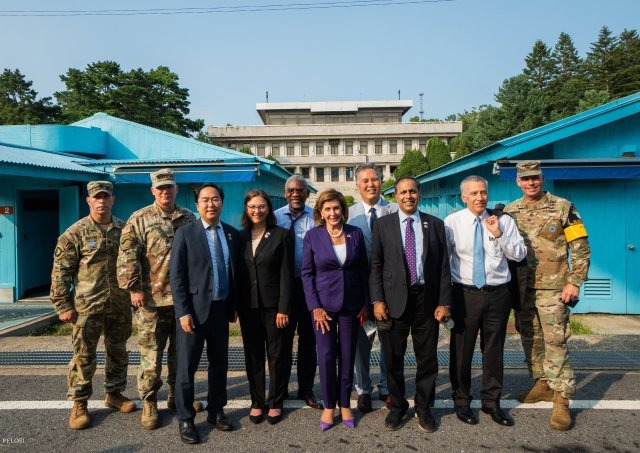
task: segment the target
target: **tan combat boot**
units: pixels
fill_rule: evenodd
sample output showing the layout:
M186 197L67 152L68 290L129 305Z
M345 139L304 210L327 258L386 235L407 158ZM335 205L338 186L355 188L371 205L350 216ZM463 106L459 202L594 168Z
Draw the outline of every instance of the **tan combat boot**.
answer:
M78 430L87 428L90 424L91 420L87 408L87 401L74 401L74 404L70 414L69 423L70 428Z
M136 409L135 403L129 399L118 392L113 393L106 393L104 403L105 407L110 407L118 410L123 413L127 413L132 412Z
M558 392L554 392L553 401L553 408L550 420L550 425L553 429L565 431L569 430L571 427L571 418L568 406L569 406L569 399L564 397Z
M143 409L141 419L141 424L143 428L149 430L156 429L159 425L159 420L158 416L157 403L155 399L145 399L143 402Z
M170 386L168 393L167 402L167 408L173 412L177 411L176 410L174 391L174 388ZM203 411L203 404L199 401L194 401L193 406L194 409L196 413L199 413Z
M524 403L530 404L535 403L542 401L549 402L553 401L554 392L549 386L546 380L539 379L535 381L533 387L529 391L518 396L517 398L519 402Z

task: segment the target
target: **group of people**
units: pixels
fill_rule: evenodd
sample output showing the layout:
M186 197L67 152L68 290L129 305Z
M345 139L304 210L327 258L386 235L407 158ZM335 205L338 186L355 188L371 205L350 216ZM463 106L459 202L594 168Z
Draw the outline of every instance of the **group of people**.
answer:
M105 405L129 413L136 405L124 395L128 361L125 343L131 334L131 305L135 313L141 355L137 386L143 405L141 424L146 429L158 428L157 394L161 386L162 353L167 349L169 391L166 405L177 412L180 436L184 443L199 443L193 417L204 408L194 398L194 377L206 341L208 363L207 420L219 430L230 431L234 428L225 415L229 322L240 320L251 399L250 422L277 424L282 418L283 401L287 399L296 331L298 398L314 409L321 409L320 430L328 430L336 423L336 405L342 423L353 429L357 423L349 403L355 379L358 411L372 411L371 351L376 332L380 342L380 380L377 394L389 411L385 419L386 430L397 430L404 423L409 405L405 397L404 360L410 333L417 362L414 403L419 428L430 433L438 428L430 409L435 401L438 368L437 347L440 323L451 327L450 374L455 413L463 423L478 423L471 409L471 363L478 333L483 354L481 408L499 425L512 426L514 422L500 407L503 384L503 354L507 322L512 308L516 308L516 320L534 386L519 398L521 402L554 401L550 426L564 431L572 426L567 401L576 391L567 348L569 307L576 302L580 285L586 280L589 261L588 235L572 203L541 190L544 179L538 161L524 161L517 165L517 182L524 196L502 209L488 210L488 182L477 175L464 178L459 189L466 208L449 215L444 221L419 211L419 184L412 176L395 180L395 204L381 198L381 172L373 163L360 164L354 175L361 199L349 208L343 194L330 188L318 195L313 209L305 204L310 192L305 179L297 174L288 179L283 192L288 204L275 211L267 193L257 188L245 194L241 232L220 220L224 203L224 189L213 183L204 184L193 193L200 218L174 203L178 189L173 172L167 168L150 174L155 203L132 214L126 224L110 214L115 200L111 183L99 180L88 184L89 215L69 228L59 239L54 256L51 297L61 320L73 324L73 358L69 366L69 397L74 403L69 422L72 429L89 427L87 403L96 366L96 344L101 333L105 339ZM312 390L317 367L323 403L317 401ZM269 389L265 388L265 351L268 365Z

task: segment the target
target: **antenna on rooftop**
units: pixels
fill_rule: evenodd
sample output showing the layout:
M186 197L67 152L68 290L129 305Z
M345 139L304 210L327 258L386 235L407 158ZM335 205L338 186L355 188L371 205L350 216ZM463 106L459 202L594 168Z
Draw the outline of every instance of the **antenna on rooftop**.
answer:
M269 101L269 93L270 92L266 91L266 103L270 102Z
M420 117L421 122L423 119L424 110L423 109L423 99L424 93L419 93L420 99L420 112L419 110Z
M401 98L401 92L402 91L398 90L398 100L402 99Z

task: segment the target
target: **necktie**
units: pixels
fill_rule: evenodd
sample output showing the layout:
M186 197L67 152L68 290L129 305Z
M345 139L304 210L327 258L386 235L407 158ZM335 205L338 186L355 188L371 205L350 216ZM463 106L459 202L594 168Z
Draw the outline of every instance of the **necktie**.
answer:
M415 233L412 226L413 220L411 217L407 217L406 221L405 240L405 254L407 262L409 273L409 281L411 287L417 283L416 256L416 246Z
M372 231L374 222L378 219L376 218L378 218L376 209L373 207L371 207L369 211L370 213L370 219L369 224L371 232Z
M472 277L473 285L481 289L486 284L486 280L484 264L484 258L483 235L481 221L480 217L476 217L475 223L473 256L473 264Z
M289 234L295 251L295 236L296 238L295 229L295 223L303 217L302 213L296 217L295 214L291 213L290 216L291 220L291 224L289 230Z
M218 232L219 225L216 227L211 229L213 235L215 239L215 251L217 268L218 280L218 295L221 300L225 300L228 295L228 279L225 260L221 242Z

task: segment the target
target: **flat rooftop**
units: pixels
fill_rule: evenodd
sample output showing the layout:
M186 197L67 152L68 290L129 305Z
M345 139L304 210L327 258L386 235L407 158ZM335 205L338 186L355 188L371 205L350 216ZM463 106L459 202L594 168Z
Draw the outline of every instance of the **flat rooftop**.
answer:
M256 110L264 121L264 113L268 111L290 111L294 112L307 111L311 113L356 113L360 110L367 109L395 109L399 110L404 114L414 105L412 100L370 100L366 101L337 101L315 102L280 102L256 103Z

